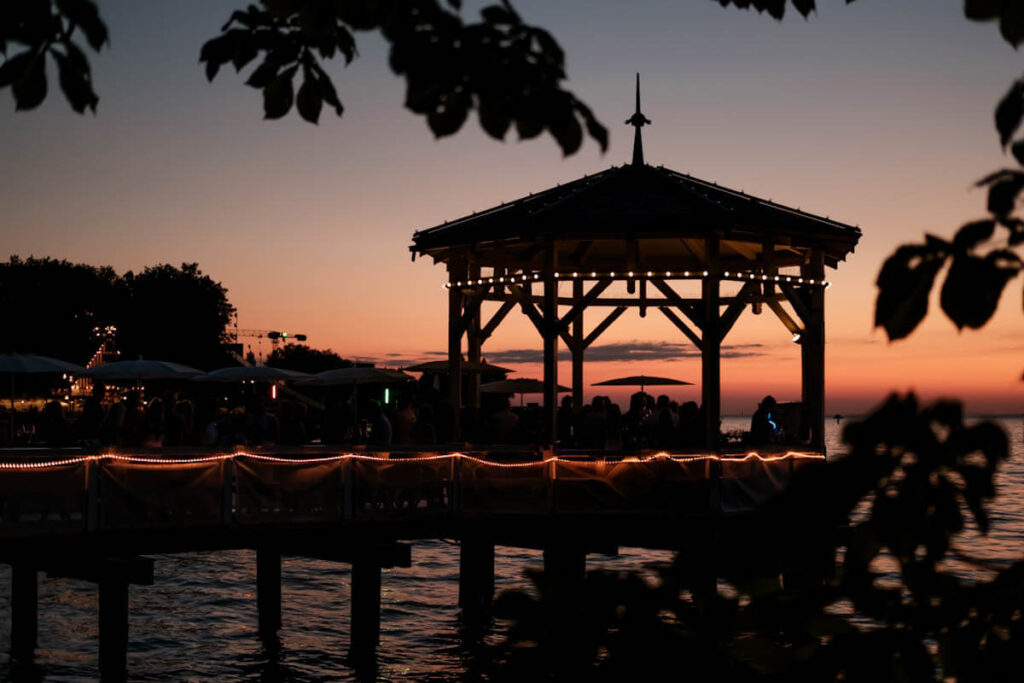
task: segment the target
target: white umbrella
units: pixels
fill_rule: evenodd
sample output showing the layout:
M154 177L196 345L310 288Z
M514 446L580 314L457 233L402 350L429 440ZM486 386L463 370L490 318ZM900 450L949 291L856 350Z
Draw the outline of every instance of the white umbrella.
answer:
M514 393L520 395L522 406L524 394L538 394L544 392L544 382L536 379L520 378L515 378L486 383L480 386L480 391L486 393ZM558 393L571 391L571 389L557 384L557 389Z
M85 368L76 364L53 358L31 354L0 354L0 372L16 374L33 373L66 373L77 375L84 373Z
M139 359L119 361L95 366L81 373L85 377L100 381L121 380L162 379L189 378L204 374L201 370L180 364L164 361Z
M330 370L318 373L301 384L321 386L353 385L377 383L391 383L412 381L414 378L398 370L370 367L351 367Z
M507 373L512 370L499 366L490 364L485 361L469 361L463 360L461 366L462 373ZM449 373L449 362L446 360L437 360L423 363L402 368L407 371L416 372Z
M236 366L220 369L192 378L197 381L231 382L246 381L272 381L306 380L314 377L308 373L285 369L266 366Z
M84 367L65 361L49 357L30 354L0 354L0 372L10 374L10 402L12 415L10 427L12 438L14 431L14 374L25 374L66 373L74 375L78 375L86 371Z

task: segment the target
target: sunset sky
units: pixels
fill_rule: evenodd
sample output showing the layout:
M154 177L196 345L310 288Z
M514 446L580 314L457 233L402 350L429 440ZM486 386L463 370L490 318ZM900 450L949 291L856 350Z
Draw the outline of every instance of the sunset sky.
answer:
M99 0L112 42L92 62L100 102L97 116L73 114L51 77L49 98L38 111L16 114L9 90L0 95L0 255L49 256L125 269L193 261L227 288L241 326L306 333L312 345L391 366L434 358L446 347L445 273L427 260L409 261L412 232L629 160L633 132L621 123L632 112L634 72L642 74L646 160L861 227L864 235L855 253L834 272L827 298L827 411L849 413L868 409L889 391L915 389L924 396L962 396L974 412L1022 412L1021 280L1012 282L995 319L983 331L958 333L934 303L928 321L908 340L892 344L872 328L875 278L882 260L898 245L931 233L949 236L965 221L984 216L985 195L972 182L1010 161L1002 155L991 119L994 106L1024 65L991 24L968 23L957 0L819 1L821 11L806 22L794 13L781 23L752 12L721 8L716 1L521 0L513 3L527 21L550 29L566 51L570 90L592 107L613 134L607 154L589 140L578 154L565 160L552 139L494 141L483 134L474 116L456 136L435 141L422 119L403 109L404 82L388 70L386 46L374 34L357 34L360 56L351 66L328 65L347 111L340 120L326 111L317 127L293 114L281 121L263 121L260 95L229 68L209 85L198 62L199 48L243 2L226 0ZM746 312L732 331L723 365L724 412L750 411L766 392L781 400L799 399L799 349L770 312L758 317ZM641 320L634 310L619 320L593 348L586 383L628 374L667 375L699 384L670 393L680 400L699 399L700 361L678 332L659 315ZM540 338L517 313L486 344L485 357L537 378ZM480 5L469 2L462 12L471 18Z

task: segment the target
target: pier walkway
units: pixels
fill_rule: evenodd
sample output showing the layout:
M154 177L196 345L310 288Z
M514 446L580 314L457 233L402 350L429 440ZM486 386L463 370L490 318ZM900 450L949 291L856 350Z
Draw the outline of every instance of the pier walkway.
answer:
M85 454L74 451L27 451L0 453L0 561L12 565L11 650L13 658L31 659L36 644L38 573L96 582L99 591L100 667L107 677L123 676L128 638L128 587L153 582L153 555L242 548L256 550L259 629L269 635L281 626L281 555L296 555L352 564L352 632L350 650L354 657L371 656L379 641L381 568L411 566L411 540L449 538L461 543L460 604L466 614L485 612L494 591L494 549L496 544L544 550L545 572L570 584L582 579L588 552L615 553L620 546L681 549L718 520L742 517L783 488L795 469L825 461L821 454L788 451L726 454L560 455L505 452L411 452L326 454L320 450L228 452L148 452Z

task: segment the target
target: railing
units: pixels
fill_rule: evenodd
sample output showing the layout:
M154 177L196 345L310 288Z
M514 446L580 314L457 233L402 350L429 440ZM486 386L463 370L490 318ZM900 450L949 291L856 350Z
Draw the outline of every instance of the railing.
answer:
M453 516L658 513L681 515L728 514L749 511L784 487L795 468L824 461L822 455L790 452L771 456L667 456L588 459L561 457L512 462L455 453L399 457L369 454L349 454L320 457L242 453L189 457L157 457L126 455L98 455L0 462L0 538L56 533L229 527L441 518Z

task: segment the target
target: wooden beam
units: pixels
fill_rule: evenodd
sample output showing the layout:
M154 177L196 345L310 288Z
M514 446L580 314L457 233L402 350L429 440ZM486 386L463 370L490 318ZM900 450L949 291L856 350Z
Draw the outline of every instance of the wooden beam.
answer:
M544 355L543 376L544 392L543 396L545 435L548 446L557 442L558 381L558 341L559 335L557 293L558 283L553 276L558 266L555 244L549 242L545 254L544 282L543 291L544 300L543 307L543 327L547 333L543 335L543 347Z
M723 341L756 292L760 287L760 283L751 281L744 284L739 293L732 301L720 318L720 341Z
M593 240L583 240L577 247L568 257L569 262L575 266L581 265L593 245Z
M473 320L478 314L482 303L486 294L486 290L473 291L468 294L464 294L463 309L459 319L459 326L462 333L467 332Z
M795 321L792 318L779 302L770 299L767 304L791 334L803 334L803 328Z
M786 298L793 307L794 310L805 326L812 318L811 312L803 298L802 292L797 291L791 284L780 284L780 288Z
M547 332L545 322L543 316L536 308L532 296L528 293L519 285L510 285L508 289L513 298L518 302L524 314L531 320L538 332L543 337L547 338Z
M584 384L583 365L585 348L584 343L584 313L581 309L572 324L571 337L573 342L570 346L572 365L572 395L573 405L576 410L581 410L583 406L583 398ZM573 282L573 297L578 300L583 298L583 282L578 280Z
M720 356L721 346L720 319L720 280L718 276L719 238L715 235L710 235L705 240L706 265L710 275L702 280L703 318L702 338L704 342L701 349L702 363L702 409L706 418L705 429L705 444L712 452L717 451L720 441L721 390L720 383Z
M564 331L568 330L570 324L594 301L612 284L613 280L609 278L603 278L593 285L589 291L581 298L573 297L576 302L570 310L558 320L557 329L560 334ZM577 280L573 282L575 291L578 282L581 292L583 283Z
M705 301L703 297L699 300L687 300L680 297L671 287L668 283L659 278L652 278L651 282L657 289L663 293L667 300L679 309L697 328L703 332L705 323L703 311L697 312L696 305Z
M703 343L700 337L689 328L669 307L662 306L658 309L681 331L682 331L698 350L701 350Z
M463 307L463 292L456 287L452 287L449 291L448 350L449 374L449 399L453 413L452 419L453 431L451 438L454 443L460 439L460 425L462 402L461 382L462 372L462 343L463 329L461 323L461 318ZM448 264L449 281L466 279L467 265L462 262L453 261Z
M511 310L515 308L516 304L514 301L506 300L502 302L501 307L496 311L482 328L480 334L481 343L487 340L494 332Z
M583 342L583 349L587 348L613 323L627 310L626 307L618 307L605 317L598 326L587 335Z

